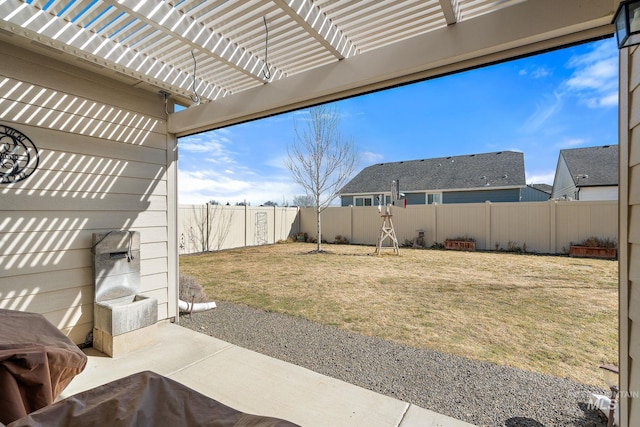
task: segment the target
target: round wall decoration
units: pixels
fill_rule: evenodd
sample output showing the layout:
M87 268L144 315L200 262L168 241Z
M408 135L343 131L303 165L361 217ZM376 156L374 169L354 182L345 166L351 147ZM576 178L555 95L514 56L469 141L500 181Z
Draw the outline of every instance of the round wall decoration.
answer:
M30 176L37 168L39 160L39 154L36 146L28 137L21 132L8 126L0 125L0 184L9 184L24 180Z

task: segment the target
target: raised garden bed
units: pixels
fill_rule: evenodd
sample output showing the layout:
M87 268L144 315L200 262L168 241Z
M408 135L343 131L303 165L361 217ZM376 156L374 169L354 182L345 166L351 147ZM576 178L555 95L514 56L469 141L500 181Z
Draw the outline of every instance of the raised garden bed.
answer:
M475 251L476 247L475 245L475 241L459 240L445 240L444 245L446 249L464 251Z
M617 248L598 247L578 246L570 245L569 256L572 257L598 258L611 259L615 259L617 256Z
M615 259L617 256L617 246L614 240L606 238L600 238L593 236L578 243L570 245L569 254L570 257L583 257L594 258Z

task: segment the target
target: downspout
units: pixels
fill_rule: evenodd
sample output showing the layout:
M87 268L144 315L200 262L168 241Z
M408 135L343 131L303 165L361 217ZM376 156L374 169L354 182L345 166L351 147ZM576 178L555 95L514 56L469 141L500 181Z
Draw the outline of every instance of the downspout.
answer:
M213 302L194 303L190 303L179 299L178 303L178 307L181 312L186 312L188 313L205 311L211 309L216 308L216 303L212 301Z

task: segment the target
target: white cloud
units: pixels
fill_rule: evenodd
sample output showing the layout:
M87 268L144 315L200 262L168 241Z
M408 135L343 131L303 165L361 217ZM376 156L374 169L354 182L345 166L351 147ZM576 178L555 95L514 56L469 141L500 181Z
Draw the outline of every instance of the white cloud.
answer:
M555 174L555 170L548 170L546 171L537 171L533 173L529 172L526 173L526 180L527 184L546 184L553 185Z
M583 104L591 108L617 107L618 103L617 95L618 91L618 53L613 38L597 44L594 50L585 54L575 56L569 60L568 66L573 69L572 75L565 83L566 90L575 94Z
M178 175L178 200L180 204L203 204L211 200L215 200L221 203L227 203L234 204L245 200L253 205L258 205L270 200L282 205L283 201L291 203L294 195L303 192L287 177L270 177L266 179L252 179L234 178L212 171L189 171L179 170Z
M560 112L564 104L571 102L569 97L575 97L577 102L590 108L603 108L618 107L618 53L613 38L593 44L594 48L587 53L573 56L566 64L571 71L571 75L555 89L552 96L547 96L544 101L536 105L536 110L525 122L522 128L525 132L534 132L542 129L552 117ZM544 67L538 67L532 70L522 69L518 74L527 75L533 78L540 78L551 74L550 70Z
M550 117L560 110L563 104L563 100L560 93L554 91L553 98L547 97L545 104L538 104L536 107L536 111L524 122L523 129L528 132L534 132L540 129Z
M285 163L288 158L286 151L275 156L269 158L265 161L265 165L270 166L274 168L285 170L289 170L286 167Z
M582 138L566 138L558 144L557 145L558 148L562 149L579 147L587 144L589 142L588 141Z
M178 146L180 152L194 153L202 157L202 159L215 164L231 164L236 163L233 157L236 153L226 147L233 143L226 135L230 135L230 131L221 132L221 129L216 131L185 137L180 139Z
M550 75L552 75L552 71L547 68L543 66L539 66L530 70L528 69L522 69L519 71L519 75L522 76L529 76L534 79L538 79L546 77Z
M368 151L364 151L359 153L360 159L362 163L368 165L376 163L378 163L385 157L381 154Z
M551 75L551 71L544 67L539 67L537 68L531 72L531 76L536 79L542 78Z

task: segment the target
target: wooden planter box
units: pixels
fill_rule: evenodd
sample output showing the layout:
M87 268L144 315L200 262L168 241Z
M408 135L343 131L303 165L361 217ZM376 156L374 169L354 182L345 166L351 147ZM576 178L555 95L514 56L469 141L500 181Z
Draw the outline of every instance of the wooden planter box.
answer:
M475 242L469 241L447 240L444 241L445 249L464 251L475 251Z
M574 246L570 246L569 256L572 257L598 258L611 259L615 259L617 256L617 249L615 248L594 247L578 246Z

